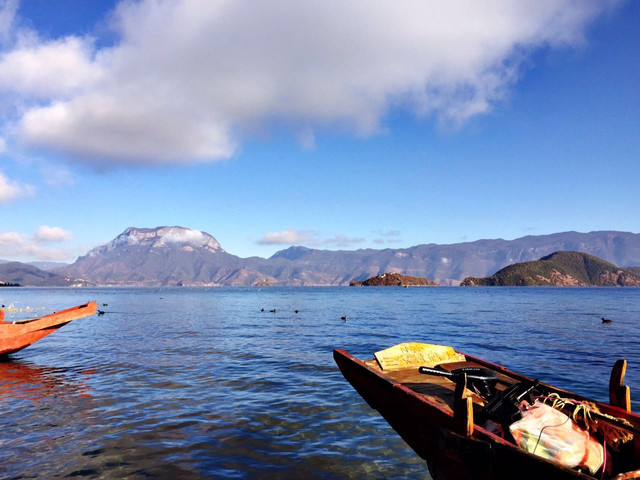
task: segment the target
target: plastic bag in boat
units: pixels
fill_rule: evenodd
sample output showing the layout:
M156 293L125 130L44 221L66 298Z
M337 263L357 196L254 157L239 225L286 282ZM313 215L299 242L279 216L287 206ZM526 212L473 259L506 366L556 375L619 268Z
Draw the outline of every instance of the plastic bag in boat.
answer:
M587 431L582 429L566 415L546 404L537 402L527 410L523 411L521 419L513 423L509 428L518 445L525 450L538 456L558 462L571 468L577 467L588 468L592 475L603 465L603 448Z

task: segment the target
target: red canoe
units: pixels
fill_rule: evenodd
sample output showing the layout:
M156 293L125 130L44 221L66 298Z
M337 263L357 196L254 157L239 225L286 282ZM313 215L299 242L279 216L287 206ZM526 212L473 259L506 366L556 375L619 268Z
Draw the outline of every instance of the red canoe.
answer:
M9 322L4 322L4 312L0 309L0 355L7 355L18 351L32 344L65 325L73 320L89 316L95 314L97 310L97 303L94 301L88 303L57 312L38 318L26 319Z
M616 362L610 380L611 405L594 401L510 371L503 367L440 345L405 343L376 353L375 358L363 361L342 350L334 350L334 358L344 376L372 408L376 409L419 456L425 459L434 480L580 479L622 479L640 478L640 416L631 412L629 389L623 385L626 363L623 359ZM575 466L567 457L577 442L560 443L572 435L584 443L584 454L579 450ZM539 422L534 430L530 424L531 419L538 420L538 412L549 412L549 418L562 415L568 420ZM579 406L591 411L584 427L579 425L581 418L573 417ZM565 427L561 433L553 433L556 427ZM527 429L523 435L521 430L528 421ZM559 444L567 447L553 449Z

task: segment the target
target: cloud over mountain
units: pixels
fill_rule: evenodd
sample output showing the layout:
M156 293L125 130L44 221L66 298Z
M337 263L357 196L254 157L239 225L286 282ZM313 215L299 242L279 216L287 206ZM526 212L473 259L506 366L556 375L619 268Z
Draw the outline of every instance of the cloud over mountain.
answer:
M104 48L88 37L72 36L48 40L21 26L15 15L15 1L0 0L0 114L7 126L0 133L10 147L52 151L88 163L174 163L211 161L231 156L246 137L275 123L286 126L306 143L311 143L316 130L334 129L366 136L380 131L382 116L396 106L420 115L434 115L443 122L456 124L487 111L504 98L518 77L521 63L537 48L580 44L587 24L611 3L592 0L497 1L489 2L404 0L396 3L385 0L336 0L300 2L292 0L234 1L191 0L179 2L163 0L124 1L117 6L111 19L117 42Z

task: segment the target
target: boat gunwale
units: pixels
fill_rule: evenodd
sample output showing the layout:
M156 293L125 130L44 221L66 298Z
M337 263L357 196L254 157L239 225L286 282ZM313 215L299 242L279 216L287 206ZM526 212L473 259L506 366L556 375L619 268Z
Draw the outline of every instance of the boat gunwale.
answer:
M20 319L13 321L7 321L6 319L2 322L0 322L0 327L14 327L13 329L26 326L28 327L38 323L46 324L46 326L39 328L48 328L57 325L56 321L65 322L67 323L74 320L95 314L97 310L97 301L91 301L80 305L55 312L38 317L24 319ZM55 322L50 323L51 319ZM85 309L89 309L86 311L82 311ZM66 317L71 316L71 318Z

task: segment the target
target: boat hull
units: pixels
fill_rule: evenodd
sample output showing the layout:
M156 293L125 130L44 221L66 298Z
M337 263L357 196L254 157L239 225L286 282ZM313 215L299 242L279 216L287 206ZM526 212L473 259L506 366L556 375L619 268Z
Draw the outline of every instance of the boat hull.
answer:
M334 350L334 358L343 375L372 408L376 409L412 449L427 462L430 473L435 480L463 480L482 479L511 480L515 478L537 480L542 478L565 479L592 479L594 478L518 449L485 429L475 426L473 435L469 437L457 433L452 410L428 399L371 367L342 350Z
M38 318L13 322L8 322L0 323L0 356L8 355L19 351L29 346L45 337L65 325L74 320L95 314L97 310L97 303L94 301L88 303Z

